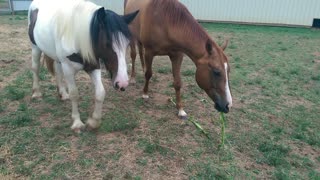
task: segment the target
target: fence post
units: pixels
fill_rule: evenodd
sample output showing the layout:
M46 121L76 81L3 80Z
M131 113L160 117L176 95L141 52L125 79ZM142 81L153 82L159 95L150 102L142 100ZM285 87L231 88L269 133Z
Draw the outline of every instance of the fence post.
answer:
M14 15L13 4L11 0L8 0L9 10L10 11L12 15Z
M8 0L9 7L12 15L14 15L14 9L12 0Z

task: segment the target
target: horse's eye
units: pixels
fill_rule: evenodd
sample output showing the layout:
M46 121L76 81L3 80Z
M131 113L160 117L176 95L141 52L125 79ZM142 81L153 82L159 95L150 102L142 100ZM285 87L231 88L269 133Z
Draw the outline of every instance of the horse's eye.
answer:
M217 77L220 77L221 75L221 71L217 70L213 70L213 75Z

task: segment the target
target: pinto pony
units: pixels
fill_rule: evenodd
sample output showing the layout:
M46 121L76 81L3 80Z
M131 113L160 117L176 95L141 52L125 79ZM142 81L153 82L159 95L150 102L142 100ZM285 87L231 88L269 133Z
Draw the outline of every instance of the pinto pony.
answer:
M152 67L153 57L157 55L168 55L171 59L174 82L174 87L176 94L176 106L179 112L178 116L184 119L188 116L183 109L180 90L182 85L180 74L181 65L183 58L183 54L188 55L196 66L196 79L197 83L215 103L215 107L218 111L227 113L232 105L232 99L229 84L229 77L230 67L226 56L223 50L227 47L227 42L221 47L219 47L193 17L186 7L177 0L125 0L125 14L128 14L139 9L139 14L129 26L132 33L139 46L140 51L144 49L145 52L139 52L143 54L140 60L144 61L146 70L145 75L145 85L143 91L143 98L148 98L148 91L149 81L152 76ZM136 54L134 40L131 43L131 55L134 65L134 61Z
M54 67L59 96L64 100L70 98L72 103L72 115L73 123L71 128L76 132L80 132L85 126L81 120L78 108L78 102L79 96L74 77L79 70L84 70L88 73L95 88L95 106L92 116L88 118L87 125L91 128L96 128L100 125L102 114L102 107L105 95L105 90L101 80L100 58L111 75L113 87L123 92L128 85L128 77L125 56L126 52L131 36L128 25L135 17L139 11L124 16L120 16L113 12L105 9L90 2L82 0L34 0L31 4L28 15L29 25L29 36L32 43L32 60L33 82L33 93L32 98L37 98L42 96L39 84L39 64L41 53L54 62ZM66 81L67 87L63 84L63 79ZM68 87L69 95L66 91Z

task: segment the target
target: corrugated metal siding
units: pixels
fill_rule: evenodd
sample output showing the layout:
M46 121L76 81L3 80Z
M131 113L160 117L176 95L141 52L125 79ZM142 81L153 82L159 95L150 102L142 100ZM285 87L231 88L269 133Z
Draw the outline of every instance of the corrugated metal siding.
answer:
M14 11L18 11L27 10L29 7L32 1L28 0L14 0L12 1L13 9Z
M313 18L320 18L320 0L179 0L187 6L196 19L210 21L242 22L249 23L278 24L312 26ZM99 5L103 6L116 12L119 14L123 14L123 4L124 0L89 0ZM13 0L14 10L27 10L31 1Z
M240 22L251 23L276 24L292 25L311 26L314 18L320 18L320 0L179 0L187 6L196 19L210 21ZM121 15L123 12L123 0L90 0L115 11Z
M105 6L104 7L113 11L117 13L122 15L124 10L124 0L90 0L90 1L95 3L101 6Z
M199 1L191 0L179 0L186 5L191 12L197 19L211 21L227 21L236 22L259 23L281 24L296 25L311 26L314 18L320 18L320 0L226 0L203 0Z

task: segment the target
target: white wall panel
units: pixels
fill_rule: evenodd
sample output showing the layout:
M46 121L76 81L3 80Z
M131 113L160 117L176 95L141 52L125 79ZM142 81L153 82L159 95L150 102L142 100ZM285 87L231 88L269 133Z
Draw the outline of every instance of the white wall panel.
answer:
M113 11L117 13L122 15L124 10L124 0L89 0L99 5L104 6L104 7Z
M258 23L283 24L296 25L311 26L314 18L320 18L320 0L197 0L179 0L184 4L185 4L192 13L197 19L211 21L228 21L235 22Z
M14 11L19 11L28 10L29 7L32 1L24 1L20 0L20 1L13 0L12 3Z
M311 26L314 18L320 18L320 0L179 0L187 6L196 19L210 21L237 22L252 23L275 24L300 25L305 26ZM114 11L120 14L123 14L123 4L124 0L91 0L91 1ZM13 0L14 8L16 10L27 10L31 1L22 0Z

